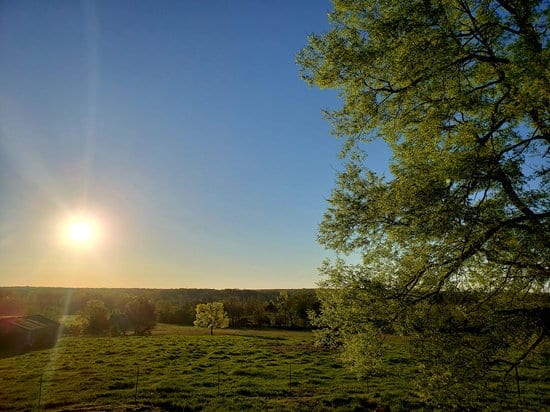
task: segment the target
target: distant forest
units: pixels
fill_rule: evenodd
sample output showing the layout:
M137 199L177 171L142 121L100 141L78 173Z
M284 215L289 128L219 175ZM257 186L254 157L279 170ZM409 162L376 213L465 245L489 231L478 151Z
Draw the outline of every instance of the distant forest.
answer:
M311 327L308 314L312 311L317 312L320 306L314 289L281 290L199 289L109 289L26 287L0 287L0 316L40 314L59 321L65 315L80 315L89 301L102 301L106 308L113 313L122 312L130 299L137 297L146 298L154 304L158 322L192 326L195 319L195 308L197 304L218 301L223 302L225 310L230 318L230 328L246 327L261 328L266 327L296 329L307 329Z

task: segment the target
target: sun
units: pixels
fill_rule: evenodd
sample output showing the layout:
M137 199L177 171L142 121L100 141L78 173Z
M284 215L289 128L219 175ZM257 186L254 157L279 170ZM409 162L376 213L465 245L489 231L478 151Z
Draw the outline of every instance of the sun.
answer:
M74 212L69 212L59 216L57 223L57 227L56 232L58 237L59 245L67 250L80 251L98 251L104 248L106 239L105 232L104 216L89 212L82 212L78 211Z
M76 221L70 224L69 231L69 238L75 242L82 243L86 243L92 240L94 233L94 231L91 223L87 221Z

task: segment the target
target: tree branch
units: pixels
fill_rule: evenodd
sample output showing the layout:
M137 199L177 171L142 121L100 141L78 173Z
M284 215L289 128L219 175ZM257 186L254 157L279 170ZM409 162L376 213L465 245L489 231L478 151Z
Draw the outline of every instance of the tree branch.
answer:
M464 263L467 260L473 256L478 252L482 250L484 244L488 241L498 232L503 228L516 225L519 223L531 219L527 216L519 216L514 218L503 221L489 229L476 241L461 253L460 256L455 259L448 261L442 264L450 264L451 266L442 276L434 289L415 298L414 303L419 302L441 291L445 283ZM416 275L406 286L412 285L410 289L405 292L402 296L406 296L411 289L418 283L420 278L427 271L428 267L426 267ZM547 213L534 214L535 219L541 219L550 216L550 212L545 212Z
M545 230L539 226L542 220L541 215L533 212L521 199L513 187L512 183L509 178L503 170L499 163L496 170L496 178L501 184L505 192L508 196L513 205L527 217L532 224L541 231ZM546 236L541 236L541 239L546 243L548 243L548 239L546 234Z
M525 352L514 361L510 363L510 367L506 370L506 376L515 368L520 365L522 361L526 359L529 354L535 350L544 340L546 335L545 336L544 329L539 335L535 341L529 346Z

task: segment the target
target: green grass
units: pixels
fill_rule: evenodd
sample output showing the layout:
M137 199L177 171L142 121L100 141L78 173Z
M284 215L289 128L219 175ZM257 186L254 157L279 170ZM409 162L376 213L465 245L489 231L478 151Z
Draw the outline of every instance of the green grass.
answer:
M369 410L381 405L389 406L394 410L429 409L407 385L415 370L401 352L398 339L388 356L388 360L394 367L386 376L371 377L368 382L359 381L343 367L333 353L319 350L312 346L312 334L308 332L225 330L216 330L213 337L202 329L164 325L159 325L150 337L90 338L63 337L55 349L34 352L19 356L0 359L0 410L36 410L40 399L41 408L48 410L203 410L207 411L230 410ZM529 387L528 375L524 375L525 396L537 396L548 403L548 386L541 389L538 380ZM546 372L536 368L531 372L534 378ZM135 404L136 378L139 378L137 400Z

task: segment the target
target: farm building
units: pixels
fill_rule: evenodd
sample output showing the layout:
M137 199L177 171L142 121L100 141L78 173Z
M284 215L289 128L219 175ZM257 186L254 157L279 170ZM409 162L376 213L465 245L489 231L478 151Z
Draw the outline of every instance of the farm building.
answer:
M0 351L14 353L23 353L32 350L53 347L57 340L59 327L59 323L40 315L33 315L29 316L16 316L0 317Z

